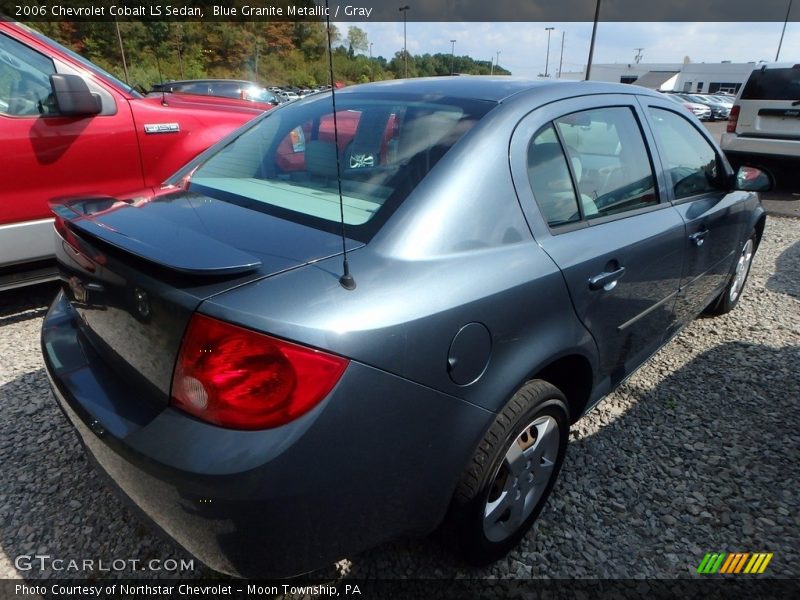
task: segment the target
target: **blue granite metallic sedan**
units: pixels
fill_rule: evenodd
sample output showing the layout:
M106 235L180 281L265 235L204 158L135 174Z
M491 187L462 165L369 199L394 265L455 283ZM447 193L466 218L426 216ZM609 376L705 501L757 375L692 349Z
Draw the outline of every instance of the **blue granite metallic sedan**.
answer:
M399 536L425 534L440 528L469 562L482 565L503 556L525 536L548 499L564 459L569 428L702 311L721 314L737 306L766 218L756 192L769 188L769 179L755 168L733 169L700 123L676 103L637 86L578 82L530 82L511 78L451 77L374 83L317 95L272 110L213 147L172 178L159 195L136 199L76 198L54 204L57 253L63 285L44 322L41 345L56 397L97 465L137 508L194 555L218 571L241 576L286 577L306 572Z

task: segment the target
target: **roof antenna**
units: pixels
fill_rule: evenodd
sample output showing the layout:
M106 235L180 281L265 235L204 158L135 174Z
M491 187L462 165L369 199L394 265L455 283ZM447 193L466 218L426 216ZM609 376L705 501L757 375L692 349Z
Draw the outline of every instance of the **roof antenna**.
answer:
M342 189L341 178L339 145L337 115L335 95L335 83L332 58L332 53L329 9L328 0L325 0L326 29L329 61L329 72L331 83L331 94L333 109L334 139L340 212L341 234L343 254L343 273L339 280L342 287L348 290L352 290L356 288L356 283L353 277L350 273L349 264L347 259L346 238L344 214Z
M156 58L157 68L158 72L162 98L160 103L164 106L168 106L168 103L166 99L166 95L164 87L163 75L161 70L159 57L156 51Z

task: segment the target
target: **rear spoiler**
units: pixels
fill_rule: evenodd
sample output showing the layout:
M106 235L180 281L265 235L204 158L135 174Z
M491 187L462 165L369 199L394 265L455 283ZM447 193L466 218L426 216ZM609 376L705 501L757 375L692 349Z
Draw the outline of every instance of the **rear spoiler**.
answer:
M237 275L257 270L262 262L256 257L175 222L155 216L139 209L135 204L106 197L95 197L51 203L50 207L60 224L79 234L94 238L132 255L166 269L193 276L214 276Z

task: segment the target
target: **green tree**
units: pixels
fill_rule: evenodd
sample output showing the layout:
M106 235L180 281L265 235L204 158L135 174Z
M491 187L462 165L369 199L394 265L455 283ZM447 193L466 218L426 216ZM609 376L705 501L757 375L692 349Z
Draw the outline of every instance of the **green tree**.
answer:
M361 29L355 26L350 26L348 29L347 40L349 47L354 52L366 52L369 47L369 43L367 33Z
M328 34L324 22L224 22L216 23L119 21L119 28L130 75L130 83L148 89L161 80L214 77L256 80L265 85L297 85L310 86L331 83L328 60ZM401 50L389 60L381 56L370 58L362 54L370 47L366 33L358 27L349 27L345 47L338 29L332 25L330 29L335 81L354 83L405 77L405 61ZM124 79L120 48L114 22L64 22L29 23L33 27L97 64L119 78ZM454 61L450 54L426 54L408 57L408 77L450 74L452 60L458 73L487 74L491 71L491 61L477 61L467 56L456 56ZM511 74L505 69L495 65L495 74Z

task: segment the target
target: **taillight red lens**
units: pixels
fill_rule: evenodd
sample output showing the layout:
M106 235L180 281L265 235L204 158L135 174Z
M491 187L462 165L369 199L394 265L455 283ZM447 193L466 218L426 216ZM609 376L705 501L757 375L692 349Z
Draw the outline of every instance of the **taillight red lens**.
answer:
M737 125L739 113L740 113L740 105L733 105L730 112L726 130L729 133L735 133Z
M313 349L287 342L203 315L195 314L190 321L181 347L172 382L172 404L204 421L229 428L251 430L282 426L306 413L328 395L349 364L348 360Z

